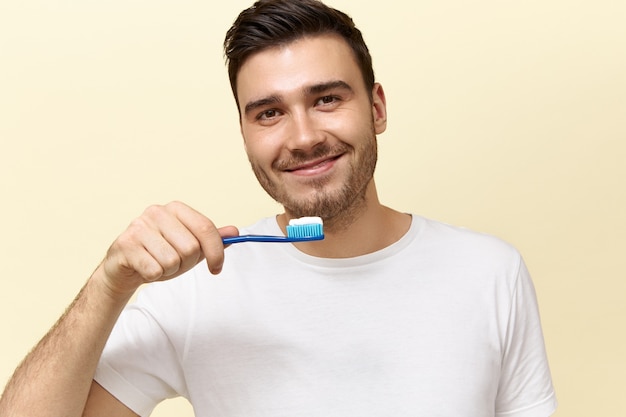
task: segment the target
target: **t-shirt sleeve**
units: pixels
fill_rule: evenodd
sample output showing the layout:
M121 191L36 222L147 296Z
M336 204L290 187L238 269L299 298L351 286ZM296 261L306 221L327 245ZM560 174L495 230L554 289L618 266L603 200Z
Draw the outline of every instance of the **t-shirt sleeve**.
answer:
M547 417L555 411L557 404L548 364L535 290L526 267L521 261L518 275L512 294L509 318L504 346L501 372L496 403L496 417Z
M181 366L182 356L181 348L173 343L179 335L184 341L184 334L174 335L158 320L156 306L170 303L167 299L160 299L141 293L136 303L128 306L123 312L115 326L103 353L94 378L102 387L140 416L148 416L160 401L177 396L186 396L186 388Z

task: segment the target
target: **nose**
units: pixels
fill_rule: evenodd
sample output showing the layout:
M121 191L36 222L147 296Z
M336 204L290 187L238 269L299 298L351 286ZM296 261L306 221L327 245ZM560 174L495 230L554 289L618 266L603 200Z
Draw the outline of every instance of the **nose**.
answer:
M326 140L325 135L319 124L312 115L305 111L293 112L290 121L290 127L289 138L287 144L288 148L292 151L308 151L314 148L318 145Z

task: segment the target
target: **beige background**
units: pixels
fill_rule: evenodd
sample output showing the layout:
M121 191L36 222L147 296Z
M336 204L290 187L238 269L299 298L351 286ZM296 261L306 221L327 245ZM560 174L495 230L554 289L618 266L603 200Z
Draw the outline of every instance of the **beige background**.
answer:
M349 11L363 31L373 53L378 78L385 86L389 103L389 129L380 139L380 163L377 175L382 200L393 207L497 235L516 245L523 252L537 286L547 346L560 405L557 417L626 416L626 319L625 295L626 210L626 3L618 1L397 1L334 0L330 4ZM0 1L0 183L1 187L0 262L0 383L6 381L21 358L59 316L102 257L110 242L149 204L181 199L223 224L243 225L280 210L257 186L244 155L221 52L223 34L247 1L210 2L206 1ZM191 408L181 399L161 405L153 415L192 416Z

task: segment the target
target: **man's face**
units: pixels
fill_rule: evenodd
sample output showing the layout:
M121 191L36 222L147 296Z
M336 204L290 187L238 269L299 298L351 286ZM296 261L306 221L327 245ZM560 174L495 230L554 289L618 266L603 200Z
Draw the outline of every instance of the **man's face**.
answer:
M330 219L364 202L365 192L372 179L377 157L376 135L385 131L386 119L384 93L378 84L372 93L365 88L361 73L352 52L347 44L338 36L324 35L304 38L285 45L254 54L244 62L237 76L237 90L241 114L241 128L247 153L255 175L266 192L285 207L286 212L292 217L315 216Z

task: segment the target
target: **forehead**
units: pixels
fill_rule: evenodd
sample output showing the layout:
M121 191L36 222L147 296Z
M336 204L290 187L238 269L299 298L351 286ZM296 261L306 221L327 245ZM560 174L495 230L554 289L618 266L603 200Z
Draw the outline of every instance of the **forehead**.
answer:
M346 82L354 88L362 88L362 76L354 54L347 42L337 35L327 34L316 36L309 36L298 39L292 42L263 50L248 57L241 67L237 75L237 93L240 105L244 107L246 101L269 95L284 94L295 91L300 91L307 86L332 80L341 80Z

